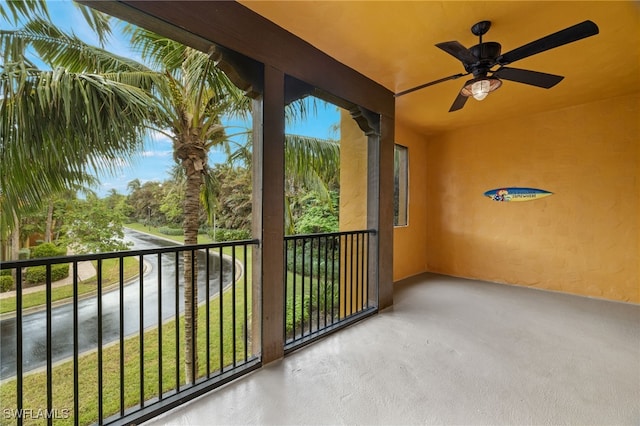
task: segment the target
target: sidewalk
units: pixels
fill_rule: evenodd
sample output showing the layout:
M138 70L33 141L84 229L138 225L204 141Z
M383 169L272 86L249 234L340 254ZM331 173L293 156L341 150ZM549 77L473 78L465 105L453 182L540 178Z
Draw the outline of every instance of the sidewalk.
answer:
M92 278L97 275L97 272L91 261L85 261L81 262L78 262L78 282ZM70 270L70 275L64 279L56 281L52 283L52 289L73 283L73 275ZM22 293L23 295L45 290L47 285L43 284L40 285L23 289ZM4 299L14 297L16 296L16 290L0 293L0 299Z

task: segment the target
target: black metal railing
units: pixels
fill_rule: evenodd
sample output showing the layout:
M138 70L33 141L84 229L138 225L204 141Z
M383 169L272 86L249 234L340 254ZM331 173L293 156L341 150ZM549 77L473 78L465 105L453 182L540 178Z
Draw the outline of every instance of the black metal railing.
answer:
M377 311L377 289L370 277L370 268L371 237L376 232L371 230L318 234L285 236L285 260L286 264L284 330L286 352L290 351Z
M3 424L23 424L35 419L51 424L127 424L140 422L231 380L260 366L259 349L251 346L252 334L260 324L252 324L251 301L250 246L259 244L258 239L233 242L164 248L5 262L0 265L4 275L9 271L15 283L15 293L6 293L0 298L2 353L0 410ZM184 258L198 268L191 281L199 296L193 294L191 316L198 318L194 352L185 352ZM45 284L29 289L27 279L35 268L45 268ZM63 264L69 264L69 277L52 285L52 271ZM93 278L81 279L81 271L88 265L95 270ZM185 357L191 354L190 376L185 369ZM193 383L187 383L187 377L194 377Z

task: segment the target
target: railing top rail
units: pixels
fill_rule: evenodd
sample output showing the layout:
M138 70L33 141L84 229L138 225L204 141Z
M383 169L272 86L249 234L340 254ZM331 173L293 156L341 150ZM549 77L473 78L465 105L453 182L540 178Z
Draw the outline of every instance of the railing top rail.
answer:
M81 254L22 260L0 262L0 269L10 269L51 264L69 263L74 262L91 261L101 259L123 258L125 257L169 253L194 250L200 250L210 248L219 248L252 245L259 245L260 241L256 239L242 240L225 242L201 244L189 245L183 245L177 244L173 246L139 250L130 250L88 254Z
M368 229L366 230L345 231L337 232L325 233L303 234L292 235L288 235L283 238L286 240L292 240L313 238L324 237L337 236L350 235L365 234L369 234L376 235L376 229Z

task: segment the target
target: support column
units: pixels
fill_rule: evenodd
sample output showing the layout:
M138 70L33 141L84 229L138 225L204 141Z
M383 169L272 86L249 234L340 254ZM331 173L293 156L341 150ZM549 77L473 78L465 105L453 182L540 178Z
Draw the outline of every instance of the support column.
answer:
M261 101L254 102L254 150L253 154L254 174L254 235L260 235L261 245L254 255L254 271L257 276L254 281L260 289L260 294L254 293L254 299L258 304L261 300L262 352L262 360L264 364L280 359L284 354L284 178L284 73L276 68L265 66L264 73L264 90Z
M370 197L370 208L374 208L377 202L377 218L369 218L377 221L377 238L378 242L377 247L377 269L379 310L393 305L393 224L394 206L393 202L394 186L394 118L383 114L380 118L381 135L379 139L377 155L370 151L370 163L377 164L377 176L370 174L371 178L369 185L369 190L377 193L378 200L374 201L374 197ZM375 225L371 222L370 226Z

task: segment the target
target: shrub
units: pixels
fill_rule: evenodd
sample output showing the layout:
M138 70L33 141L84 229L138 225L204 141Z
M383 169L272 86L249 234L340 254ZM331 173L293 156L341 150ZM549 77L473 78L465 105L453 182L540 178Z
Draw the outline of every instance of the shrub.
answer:
M31 258L39 258L65 256L67 251L66 247L59 247L52 243L44 243L35 247L31 251ZM26 283L31 284L46 283L46 266L42 265L27 268L25 275L25 279ZM65 278L69 275L69 264L55 264L51 266L51 278L52 282Z
M4 270L0 270L0 276L10 276L12 275L12 271L8 269Z
M215 237L215 241L220 242L231 241L235 241L247 239L251 238L251 234L250 231L241 229L216 229Z
M304 269L304 274L325 277L325 275L332 280L337 280L340 268L340 254L338 245L338 240L335 238L323 239L316 239L300 241L288 245L286 255L287 269L292 272L294 271L294 262L296 273L302 274ZM295 257L293 244L295 244ZM303 255L303 247L304 249L304 258Z
M3 274L4 275L0 275L0 292L6 292L12 290L14 285L14 281L11 275L8 276ZM6 271L9 272L11 271Z
M25 281L30 284L46 283L46 266L42 265L43 266L28 267L25 276ZM69 274L69 264L56 264L51 266L51 278L52 282L60 280L67 277Z
M297 337L293 335L294 325L296 330L296 334L301 333L304 328L309 324L310 300L308 295L305 295L302 301L298 296L294 307L292 297L287 298L287 305L285 325L287 337L290 338ZM295 325L294 323L294 309L295 310Z
M31 258L38 258L51 257L62 256L66 255L67 250L66 247L59 247L52 243L44 243L35 247L31 251Z
M158 229L159 232L165 235L176 236L178 236L183 235L183 231L181 228L177 228L167 227L165 226Z
M30 249L28 248L22 248L24 249L20 249L18 253L18 259L21 260L26 260L30 258Z

